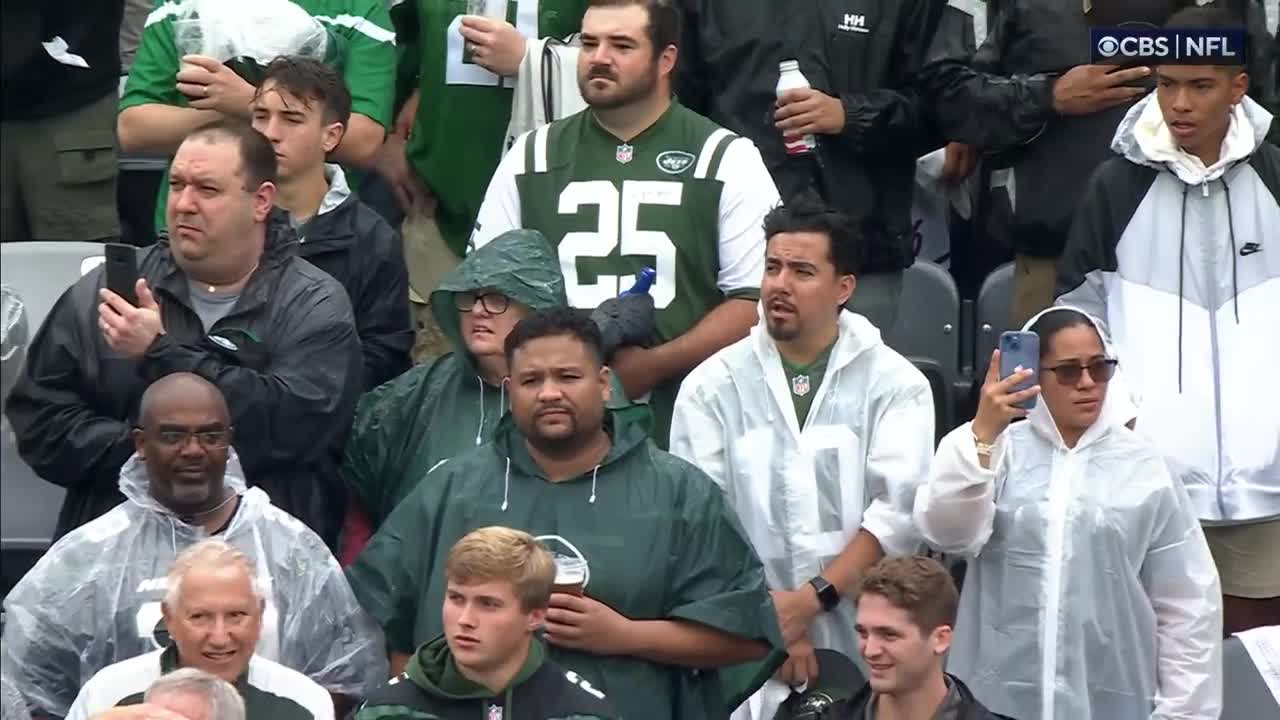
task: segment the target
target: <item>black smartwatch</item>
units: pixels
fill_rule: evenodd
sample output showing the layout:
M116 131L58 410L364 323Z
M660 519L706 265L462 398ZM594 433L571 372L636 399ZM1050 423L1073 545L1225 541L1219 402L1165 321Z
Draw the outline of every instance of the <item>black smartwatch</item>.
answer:
M841 598L839 593L835 587L819 574L807 582L814 588L823 610L829 612L839 605Z

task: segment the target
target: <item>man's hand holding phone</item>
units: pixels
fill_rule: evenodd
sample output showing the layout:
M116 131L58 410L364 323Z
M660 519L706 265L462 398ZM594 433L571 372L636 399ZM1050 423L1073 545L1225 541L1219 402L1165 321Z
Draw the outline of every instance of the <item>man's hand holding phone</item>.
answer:
M138 306L133 305L112 290L104 288L100 290L99 325L108 346L114 351L130 358L142 358L158 335L165 334L159 306L145 279L139 278L134 286L139 302Z
M1035 374L1034 370L1026 368L1019 369L1003 379L999 377L1000 352L997 348L993 353L986 377L981 391L977 413L971 425L976 441L992 445L1014 418L1026 417L1028 411L1017 404L1035 397L1040 393L1040 386L1036 384L1020 391L1013 390L1017 385L1028 380Z

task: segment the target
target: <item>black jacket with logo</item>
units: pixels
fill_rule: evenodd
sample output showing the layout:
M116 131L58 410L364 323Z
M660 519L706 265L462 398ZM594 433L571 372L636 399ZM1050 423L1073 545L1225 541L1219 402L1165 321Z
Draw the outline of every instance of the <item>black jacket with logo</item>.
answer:
M173 372L193 372L215 383L226 396L235 430L234 444L250 485L263 488L278 506L306 523L333 547L345 512L345 494L336 467L360 392L361 352L349 301L338 282L297 255L298 243L283 211L275 211L270 222L265 253L232 311L207 333L190 303L186 276L175 263L166 236L139 256L139 274L149 282L160 305L165 333L157 338L141 360L126 358L109 349L98 326L98 292L106 283L101 266L89 272L59 298L31 345L25 367L5 407L21 455L42 478L68 489L55 531L57 537L97 517L124 500L118 489L118 472L134 450L130 429L136 424L139 399L150 382Z
M408 297L408 274L400 236L382 217L352 194L347 194L337 207L327 211L323 210L303 226L299 255L340 282L349 296L363 351L364 372L362 386L367 392L411 368L414 335Z
M912 263L911 209L916 158L926 149L927 114L914 82L946 4L935 0L688 0L685 5L685 27L677 92L683 104L757 143L784 199L815 185L833 205L851 216L867 239L866 273L898 270ZM787 158L774 118L779 61L795 57L811 86L843 100L846 126L839 135L819 136L820 171L805 161Z

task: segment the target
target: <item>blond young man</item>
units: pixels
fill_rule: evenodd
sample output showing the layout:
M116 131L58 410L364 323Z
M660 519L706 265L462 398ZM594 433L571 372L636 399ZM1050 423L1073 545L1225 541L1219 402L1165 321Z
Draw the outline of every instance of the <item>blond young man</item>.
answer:
M453 546L446 560L447 587L443 609L444 635L419 647L409 661L404 672L373 693L356 716L356 720L408 720L412 718L518 720L542 720L571 717L581 720L610 720L617 717L601 692L571 671L567 671L548 660L543 642L535 633L544 623L557 568L551 555L535 538L521 531L495 526L472 531Z

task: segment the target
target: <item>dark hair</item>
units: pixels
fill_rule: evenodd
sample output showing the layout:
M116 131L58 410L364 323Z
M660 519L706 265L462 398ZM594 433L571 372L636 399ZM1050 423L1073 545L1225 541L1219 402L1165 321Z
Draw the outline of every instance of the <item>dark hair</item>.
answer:
M955 627L958 605L958 592L950 573L936 560L923 556L902 556L882 559L866 571L859 583L854 595L855 604L865 593L883 597L892 605L907 612L913 622L924 635L943 625Z
M1174 13L1164 24L1165 29L1191 29L1202 30L1245 29L1247 25L1245 18L1246 9L1227 7L1236 3L1216 2L1210 5L1186 7ZM1246 62L1235 64L1224 64L1220 66L1234 73L1247 71ZM1251 57L1255 50L1249 46L1248 52Z
M767 240L780 233L810 232L825 234L829 239L828 256L840 275L849 274L856 275L861 272L864 260L864 244L860 233L843 213L830 209L817 199L801 193L787 203L778 205L767 214L763 222L764 234Z
M227 118L223 118L202 126L191 132L183 142L200 139L210 142L221 140L231 140L237 143L240 151L241 165L239 170L245 181L246 189L250 191L256 190L263 182L276 182L278 169L275 152L271 144L264 135L242 120Z
M573 308L561 307L537 311L526 317L516 324L505 340L504 349L507 362L510 367L515 351L532 340L545 337L568 336L578 340L590 350L597 366L604 364L603 340L599 328L586 311Z
M1072 327L1085 326L1097 331L1095 324L1084 314L1073 309L1064 308L1045 312L1028 329L1040 337L1040 354L1042 358L1049 354L1050 345L1054 336L1061 331Z
M652 45L655 60L667 46L673 46L679 49L682 30L681 13L674 0L589 0L587 9L595 7L613 7L640 6L646 10L648 17L647 34Z
M291 56L281 56L272 61L267 67L255 93L255 99L261 96L268 81L274 81L274 89L286 91L303 102L308 109L312 102L320 102L323 110L323 120L326 125L337 122L346 127L350 120L352 102L351 95L342 77L330 66L310 58Z

